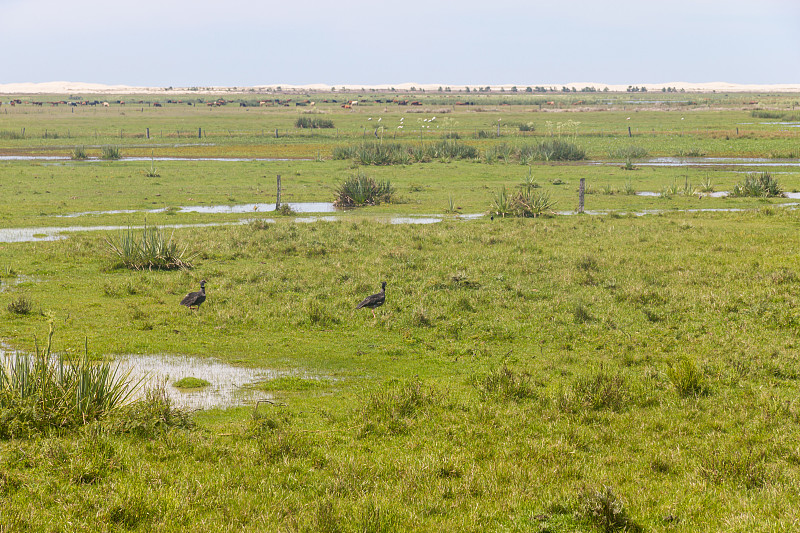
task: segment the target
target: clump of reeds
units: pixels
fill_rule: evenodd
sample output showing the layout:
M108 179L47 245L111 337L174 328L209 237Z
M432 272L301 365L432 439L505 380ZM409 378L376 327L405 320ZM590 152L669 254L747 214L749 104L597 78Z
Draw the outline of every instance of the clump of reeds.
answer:
M37 343L33 355L19 353L7 358L0 366L0 437L7 438L23 436L53 428L66 428L78 426L100 418L120 407L127 400L138 385L129 379L129 373L120 372L119 367L107 362L95 363L88 358L88 346L85 345L83 356L71 361L62 354L52 354L53 325L51 321L46 348L40 349Z
M730 196L739 197L777 197L782 196L783 192L777 180L771 176L770 172L763 172L759 173L751 173L746 176L745 181L735 184Z
M537 144L526 145L520 148L520 153L519 158L521 162L526 163L531 160L544 161L575 161L584 160L586 157L586 151L571 142L560 139L548 139Z
M77 146L72 150L71 157L72 160L87 160L88 156L84 146Z
M609 158L626 160L629 159L640 159L648 156L649 152L644 148L632 145L621 147L607 151Z
M377 205L381 203L391 203L394 192L394 189L389 180L381 181L377 181L371 177L360 171L346 178L337 188L334 204L337 207L355 207L369 205Z
M24 296L21 296L16 299L11 301L7 306L8 311L14 314L22 315L26 315L31 313L33 309L33 305L32 301Z
M192 268L191 260L197 253L188 253L185 246L182 250L172 239L172 235L167 239L159 227L150 227L144 226L141 235L136 234L132 228L121 232L116 240L106 239L107 244L112 254L118 258L125 267L136 270L164 270Z
M121 151L119 147L111 146L103 146L101 149L101 159L106 160L117 160L121 158Z
M308 129L325 128L333 128L334 124L332 120L328 119L305 117L299 117L295 123L295 127L300 128Z

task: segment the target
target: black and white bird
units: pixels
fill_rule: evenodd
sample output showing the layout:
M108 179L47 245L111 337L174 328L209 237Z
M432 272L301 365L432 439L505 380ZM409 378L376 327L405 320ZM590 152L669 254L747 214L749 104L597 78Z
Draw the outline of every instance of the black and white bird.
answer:
M379 307L385 303L385 292L386 282L384 281L381 285L382 287L381 292L371 295L367 297L357 305L356 309L360 309L365 307L371 309L374 317L375 317L375 309Z
M196 292L192 292L188 294L181 300L180 305L184 305L190 309L194 308L199 309L199 306L204 302L206 298L205 287L206 281L202 280L200 284L201 290Z

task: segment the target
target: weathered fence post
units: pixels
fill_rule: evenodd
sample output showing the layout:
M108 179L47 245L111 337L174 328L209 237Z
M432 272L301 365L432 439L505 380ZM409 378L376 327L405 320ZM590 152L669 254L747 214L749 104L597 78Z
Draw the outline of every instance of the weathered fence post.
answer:
M202 138L202 129L200 126L198 129L198 138Z
M631 127L629 125L628 128L629 137L632 137Z
M581 178L579 184L579 198L578 213L584 213L584 206L585 184L585 178Z
M150 127L146 128L146 138L149 139L150 139L150 132L149 128Z
M277 178L277 190L276 207L276 211L280 210L281 202L281 177L278 173Z

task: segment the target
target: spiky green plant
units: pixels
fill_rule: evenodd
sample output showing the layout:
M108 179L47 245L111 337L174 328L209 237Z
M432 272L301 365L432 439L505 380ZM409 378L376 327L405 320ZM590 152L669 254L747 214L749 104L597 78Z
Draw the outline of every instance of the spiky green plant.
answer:
M87 160L88 156L84 146L76 146L71 153L71 160Z
M363 172L359 171L347 178L337 187L334 205L338 207L348 208L369 205L377 205L381 203L389 203L393 200L394 189L389 180L378 182Z
M185 246L182 250L172 239L172 235L167 239L160 228L144 226L140 236L131 228L121 232L115 241L106 237L106 243L112 254L116 256L125 267L136 270L164 270L192 268L191 260L197 253L188 253Z
M68 428L96 420L122 406L141 383L131 380L129 372L121 372L118 365L107 362L94 362L88 357L88 343L85 343L83 356L73 360L67 359L65 355L52 353L53 322L51 321L46 345L42 350L35 342L35 354L16 353L0 364L0 410L4 413L0 420L0 436L7 438L46 430L50 428Z
M121 151L119 147L113 146L103 146L101 149L101 159L106 160L117 160L121 158Z

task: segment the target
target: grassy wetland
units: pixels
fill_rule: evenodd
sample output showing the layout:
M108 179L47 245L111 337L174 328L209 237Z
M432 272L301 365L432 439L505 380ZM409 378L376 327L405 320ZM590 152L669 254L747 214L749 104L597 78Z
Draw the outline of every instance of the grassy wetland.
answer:
M795 192L800 189L798 95L684 94L367 94L225 95L226 105L205 105L218 97L195 95L176 104L151 95L107 99L110 107L49 105L68 96L38 97L44 104L0 105L0 233L24 227L31 237L0 244L0 338L6 363L45 351L67 361L111 370L115 360L136 355L207 358L238 367L276 371L249 386L261 400L192 411L175 406L163 389L182 383L180 395L215 387L208 376L178 375L127 402L54 424L45 395L22 397L19 382L0 376L0 531L399 531L793 531L800 520L800 355L800 262ZM379 184L383 195L374 205L314 214L266 210L276 203L276 174L281 176L283 202L333 204L350 181ZM143 241L155 226L172 259L129 269L118 253L124 243ZM546 194L549 207L535 217L502 216L502 190L508 197ZM566 161L536 155L556 139L585 157ZM375 312L353 308L386 281L386 303ZM177 303L206 279L207 300L194 312ZM184 210L185 206L252 206L248 213ZM575 214L581 177L587 183L586 214ZM118 149L120 159L100 159L108 145ZM78 226L113 229L74 232ZM87 159L70 158L79 146Z

